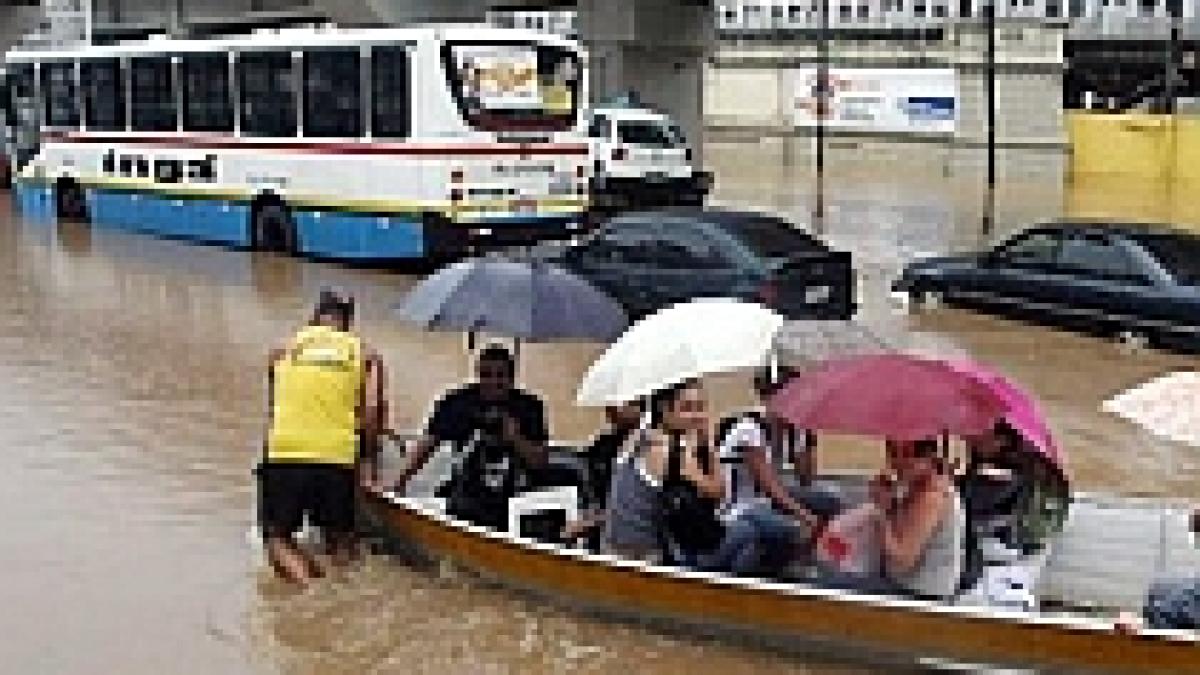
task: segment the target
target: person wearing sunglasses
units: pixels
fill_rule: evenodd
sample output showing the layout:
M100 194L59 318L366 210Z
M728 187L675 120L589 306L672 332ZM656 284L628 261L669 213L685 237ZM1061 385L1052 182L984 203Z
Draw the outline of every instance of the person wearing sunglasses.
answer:
M460 459L449 481L438 490L438 496L446 498L448 515L474 524L504 530L508 524L508 499L530 488L547 464L547 444L549 436L543 403L538 397L515 387L515 358L505 347L494 345L482 350L477 360L476 381L446 393L435 405L424 434L413 449L393 489L401 495L408 482L426 463L436 447L451 444Z

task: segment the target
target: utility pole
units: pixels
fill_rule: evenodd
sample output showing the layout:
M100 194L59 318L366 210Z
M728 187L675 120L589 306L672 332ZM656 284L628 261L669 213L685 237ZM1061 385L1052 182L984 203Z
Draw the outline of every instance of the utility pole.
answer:
M1168 169L1169 186L1173 190L1177 172L1178 160L1177 90L1176 86L1181 68L1180 22L1182 6L1181 0L1167 0L1166 7L1169 23L1169 36L1164 85L1165 111L1168 115L1171 153Z
M824 234L825 222L824 183L825 161L825 119L829 106L829 75L829 0L821 0L818 45L818 58L816 84L817 92L816 163L816 188L815 207L812 220L815 234Z
M995 31L996 25L995 0L986 0L983 6L986 32L985 97L987 136L986 187L982 223L983 236L990 236L994 226L996 167L996 106L995 102L996 92L996 48Z

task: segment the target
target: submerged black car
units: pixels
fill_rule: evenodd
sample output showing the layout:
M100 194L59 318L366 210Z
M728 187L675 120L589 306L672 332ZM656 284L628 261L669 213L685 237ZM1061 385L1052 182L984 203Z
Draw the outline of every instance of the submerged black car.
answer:
M916 303L935 300L1026 316L1122 336L1129 339L1190 347L1200 345L1200 236L1160 226L1064 222L1034 227L1015 235L989 251L970 255L932 258L910 263L893 286L893 292L903 293Z
M853 276L850 253L831 250L825 244L786 221L769 215L736 211L689 209L626 214L609 220L585 240L550 257L552 261L585 278L621 302L635 320L669 304L699 297L735 297L762 302L789 318L824 319L848 318L854 313Z

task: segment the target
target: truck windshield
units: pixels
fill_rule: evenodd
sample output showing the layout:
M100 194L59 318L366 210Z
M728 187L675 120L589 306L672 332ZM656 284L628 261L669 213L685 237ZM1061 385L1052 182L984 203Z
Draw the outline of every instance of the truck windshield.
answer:
M566 131L575 126L580 105L581 67L579 55L568 47L530 43L501 43L455 42L445 44L443 55L449 86L464 118L473 128L490 131Z
M658 148L671 148L682 147L684 143L680 133L670 124L664 121L648 120L625 120L618 123L618 139L623 143L640 146Z

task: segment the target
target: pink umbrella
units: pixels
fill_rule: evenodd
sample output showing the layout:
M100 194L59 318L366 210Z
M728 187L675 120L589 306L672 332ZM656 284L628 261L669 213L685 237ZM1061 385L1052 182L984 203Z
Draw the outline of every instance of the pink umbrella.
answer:
M1034 452L1040 455L1065 477L1065 454L1056 443L1035 399L1005 376L986 366L972 361L952 361L947 364L952 368L967 375L992 389L1005 403L1007 411L1002 419L1024 438Z
M827 361L815 370L797 376L771 399L770 406L775 412L800 428L903 440L934 438L944 433L967 437L987 432L1007 411L1006 401L990 386L944 362L897 354L885 354Z

